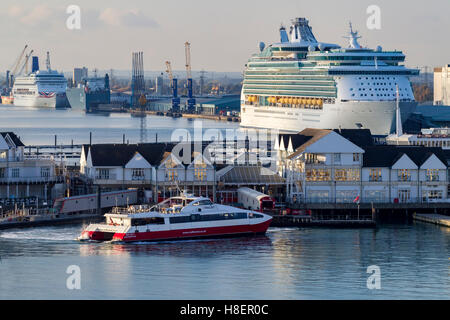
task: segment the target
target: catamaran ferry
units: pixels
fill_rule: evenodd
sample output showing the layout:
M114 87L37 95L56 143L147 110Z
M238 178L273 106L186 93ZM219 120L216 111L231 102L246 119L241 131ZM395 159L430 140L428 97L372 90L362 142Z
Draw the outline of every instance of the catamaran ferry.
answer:
M63 73L60 73L55 70L51 70L50 65L49 55L47 52L47 70L39 70L38 67L26 76L20 76L15 79L12 91L15 106L26 107L38 107L61 108L66 108L70 107L69 103L66 96L67 81Z
M317 42L308 21L304 18L295 18L288 32L284 27L280 28L280 42L266 47L264 43L260 43L260 53L252 56L246 65L241 96L241 126L263 128L298 132L306 128L334 129L339 128L369 128L374 135L387 135L395 130L396 86L399 86L401 118L405 121L415 109L417 104L414 97L409 77L419 73L418 69L409 69L404 66L405 55L400 51L385 51L379 46L375 49L363 48L358 42L358 32L353 30L350 23L349 40L349 48L342 48L336 44Z
M208 198L183 194L180 196L172 197L150 208L139 206L131 206L125 209L115 208L112 213L105 214L106 223L100 224L90 224L80 235L79 240L114 241L128 242L174 240L247 235L264 234L272 221L272 217L263 213L224 205L215 204Z

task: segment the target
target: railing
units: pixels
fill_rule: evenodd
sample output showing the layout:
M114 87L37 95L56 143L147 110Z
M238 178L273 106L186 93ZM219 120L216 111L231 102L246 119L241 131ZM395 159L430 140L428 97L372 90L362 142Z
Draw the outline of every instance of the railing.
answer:
M25 160L47 160L54 161L55 159L53 155L43 155L45 154L35 155L37 154L31 155L25 154L23 158Z
M429 203L450 203L450 199L444 198L431 198L417 197L403 198L405 199L398 198L394 198L390 200L387 198L383 198L361 197L359 203L362 204L368 204L372 203L385 204L404 204L408 203L412 204ZM354 202L354 198L344 198L336 197L338 198L324 197L318 197L308 198L305 200L302 196L298 196L295 202L291 203L324 204L353 204L357 207L357 202Z
M97 180L115 180L117 179L117 175L113 173L111 175L111 173L107 175L106 174L104 175L96 175L95 178Z
M121 214L125 215L139 213L146 212L150 211L151 207L152 206L146 205L134 205L125 208L123 207L114 207L111 212L113 214Z
M64 180L64 176L59 175L57 176L49 176L23 177L0 177L0 183L38 183L59 182L63 182Z

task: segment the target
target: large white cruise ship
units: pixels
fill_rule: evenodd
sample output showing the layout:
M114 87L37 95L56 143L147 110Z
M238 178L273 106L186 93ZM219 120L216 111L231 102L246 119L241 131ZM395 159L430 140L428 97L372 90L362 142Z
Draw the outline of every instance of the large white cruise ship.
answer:
M260 53L252 56L246 65L241 96L241 125L247 127L264 128L298 132L306 128L334 129L339 128L369 128L374 135L387 135L395 130L396 85L399 89L401 117L405 121L411 113L415 111L416 105L409 77L420 72L415 69L409 69L404 66L405 55L400 51L384 51L379 46L375 49L362 48L358 42L359 37L357 32L352 30L351 23L348 37L350 44L348 48L342 48L338 45L317 41L306 18L297 18L292 20L292 24L288 33L284 27L280 28L281 41L266 47L260 43Z
M14 82L12 92L14 99L14 105L22 107L38 107L61 108L66 108L70 106L66 97L67 81L63 73L60 73L55 70L51 70L49 56L47 52L47 70L34 69L31 73L25 76L17 77Z

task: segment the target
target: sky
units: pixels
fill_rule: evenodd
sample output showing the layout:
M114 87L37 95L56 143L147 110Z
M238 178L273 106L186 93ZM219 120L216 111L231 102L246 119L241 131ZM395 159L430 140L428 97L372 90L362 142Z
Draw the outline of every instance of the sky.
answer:
M161 0L69 0L2 0L2 9L0 13L0 36L2 44L0 52L0 72L10 69L26 43L40 58L41 68L45 63L45 53L50 50L52 68L62 71L69 71L78 66L101 69L131 70L131 56L133 51L144 51L144 70L165 71L165 61L170 60L174 70L183 70L185 63L184 42L191 42L192 69L223 72L241 72L250 55L257 52L261 41L267 44L279 41L278 29L281 24L288 26L292 17L307 17L318 41L329 42L347 46L345 36L349 20L362 37L359 43L372 48L381 45L384 50L402 50L407 56L406 64L411 67L420 66L435 67L450 63L450 18L450 0L322 0L318 1L310 0ZM70 5L77 5L80 9L81 28L70 30L65 24L70 15L65 12ZM371 30L366 26L370 15L366 11L371 4L380 7L380 29Z

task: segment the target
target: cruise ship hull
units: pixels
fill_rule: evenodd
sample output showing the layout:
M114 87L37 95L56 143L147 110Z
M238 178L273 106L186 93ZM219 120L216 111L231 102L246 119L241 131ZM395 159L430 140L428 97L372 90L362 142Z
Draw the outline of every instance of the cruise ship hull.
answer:
M52 96L46 97L39 95L40 96L29 95L25 96L17 95L14 96L14 105L20 107L33 107L56 108L68 108L70 107L65 93L59 93Z
M361 128L366 128L370 129L373 135L388 135L395 130L395 119L396 101L350 101L348 102L337 102L334 104L324 104L322 109L308 109L285 107L278 107L247 105L241 105L241 126L246 127L263 128L289 132L299 132L305 128L334 129L340 128L344 129ZM400 102L401 117L403 122L416 110L417 103L413 101L409 102Z

